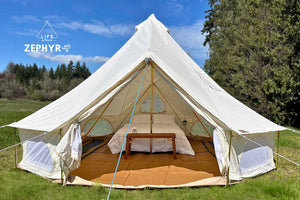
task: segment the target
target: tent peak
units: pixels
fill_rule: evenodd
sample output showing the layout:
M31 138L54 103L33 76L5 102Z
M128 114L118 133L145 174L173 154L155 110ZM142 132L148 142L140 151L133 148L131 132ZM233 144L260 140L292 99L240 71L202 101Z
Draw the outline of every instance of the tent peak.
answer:
M149 26L154 25L158 26L169 33L169 29L164 26L156 17L153 13L147 18L147 19L135 27L136 32L137 31Z
M146 19L149 20L153 20L158 21L154 13L153 13Z

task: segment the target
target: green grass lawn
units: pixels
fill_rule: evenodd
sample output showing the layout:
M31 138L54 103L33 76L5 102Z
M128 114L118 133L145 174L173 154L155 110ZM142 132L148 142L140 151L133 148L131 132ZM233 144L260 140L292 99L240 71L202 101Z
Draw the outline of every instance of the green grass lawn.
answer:
M279 169L255 178L244 180L239 184L228 187L221 187L217 186L192 188L174 189L162 189L124 190L112 190L111 199L192 199L226 199L230 200L241 199L300 199L300 168L280 158L279 159ZM40 177L37 175L14 168L14 148L0 153L0 199L39 199L89 199L106 199L108 189L98 186L87 187L81 186L69 186L63 187L50 181ZM41 102L29 100L0 100L0 126L6 124L19 120L44 106L50 102ZM280 136L280 153L298 163L300 163L300 135L289 131L283 131ZM0 149L8 146L14 144L13 128L2 128L0 131ZM22 151L19 145L18 150L19 160L20 162Z

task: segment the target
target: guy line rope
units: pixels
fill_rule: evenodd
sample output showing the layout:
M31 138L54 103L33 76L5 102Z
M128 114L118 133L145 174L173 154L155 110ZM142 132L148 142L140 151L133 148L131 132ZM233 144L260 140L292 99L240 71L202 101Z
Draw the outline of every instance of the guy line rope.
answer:
M30 140L35 139L44 135L48 133L46 132L45 132L41 134L28 139L22 142L20 142L16 144L9 146L0 150L0 152L4 151L19 145L25 142L25 141L29 141Z
M132 121L133 116L137 102L140 92L142 85L142 84L146 70L149 58L146 59L145 67L144 69L142 78L140 84L135 101L134 106L132 110L132 113L130 119L125 136L123 142L119 156L117 164L115 170L114 174L109 190L107 198L107 200L109 200L111 192L116 175L120 161L125 144L126 138L129 131L130 126Z

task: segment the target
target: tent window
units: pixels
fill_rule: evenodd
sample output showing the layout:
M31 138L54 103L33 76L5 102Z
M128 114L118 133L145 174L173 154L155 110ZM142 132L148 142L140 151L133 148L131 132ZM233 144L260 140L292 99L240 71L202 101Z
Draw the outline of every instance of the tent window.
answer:
M196 121L193 125L191 129L191 133L194 135L201 136L209 136L206 131L203 127L199 121ZM212 136L213 134L213 132L214 128L208 124L203 120L204 121L202 121L205 127Z
M27 150L27 154L25 160L31 163L36 166L44 169L48 171L52 171L54 170L54 166L51 159L51 155L46 143L40 139L35 141L34 140L30 140L28 141Z
M262 147L261 147L254 143L249 141L245 147L240 161L240 169L241 173L245 173L256 169L269 163L269 152L267 143L263 137L261 136L254 136L254 137L250 139L262 145Z
M153 94L153 113L160 113L165 112L165 104L157 95ZM150 106L151 100L151 96L149 95L141 104L141 112L148 113L150 113Z
M99 119L89 133L88 136L92 137L96 137L106 135L113 133L113 129L110 123L104 119ZM97 118L92 118L94 119L90 119L85 125L83 131L86 133L94 123L96 119Z

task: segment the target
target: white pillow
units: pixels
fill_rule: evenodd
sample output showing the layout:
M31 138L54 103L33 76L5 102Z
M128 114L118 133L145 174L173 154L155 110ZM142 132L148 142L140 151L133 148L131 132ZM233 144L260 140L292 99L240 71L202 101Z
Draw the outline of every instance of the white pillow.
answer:
M155 124L166 124L175 123L175 117L173 115L163 114L154 114L153 118L154 116L154 119L153 120Z
M139 124L150 123L150 115L148 114L142 114L138 115L134 115L133 117L132 124Z

